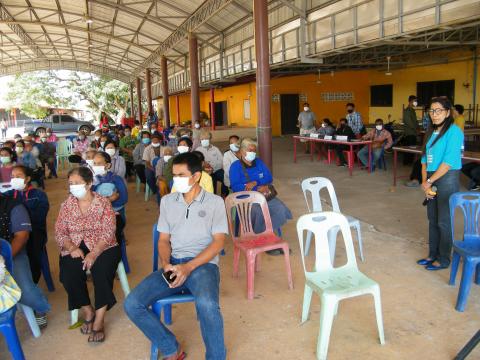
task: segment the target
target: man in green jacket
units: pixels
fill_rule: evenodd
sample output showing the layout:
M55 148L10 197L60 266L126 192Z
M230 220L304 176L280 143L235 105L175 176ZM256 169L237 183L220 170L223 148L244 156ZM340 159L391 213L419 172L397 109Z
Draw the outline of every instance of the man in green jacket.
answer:
M408 99L408 106L404 109L403 114L404 131L403 144L407 146L412 146L417 145L417 130L418 124L415 110L414 108L418 105L416 96L410 95ZM410 165L413 161L413 154L407 153L404 154L403 163L405 165Z

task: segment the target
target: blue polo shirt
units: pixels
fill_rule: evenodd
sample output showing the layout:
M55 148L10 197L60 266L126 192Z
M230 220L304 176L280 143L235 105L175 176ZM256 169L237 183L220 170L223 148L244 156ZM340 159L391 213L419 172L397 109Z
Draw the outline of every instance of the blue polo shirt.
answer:
M32 228L31 229L31 224L30 217L27 210L24 205L20 204L12 208L10 215L10 225L9 223L10 230L10 234L12 235L18 232L22 231L26 231L31 232Z
M464 135L460 128L456 125L452 124L442 137L432 146L433 141L437 138L439 132L434 132L427 143L426 150L426 155L423 155L421 160L422 164L427 164L427 171L430 172L436 171L442 163L444 163L450 166L452 170L459 170L462 168L461 153L461 149L464 142Z

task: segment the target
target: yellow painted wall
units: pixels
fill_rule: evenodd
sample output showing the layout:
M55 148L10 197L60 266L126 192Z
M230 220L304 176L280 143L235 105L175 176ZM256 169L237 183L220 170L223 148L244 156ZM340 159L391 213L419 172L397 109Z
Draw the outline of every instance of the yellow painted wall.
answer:
M346 114L345 107L346 101L323 102L321 98L321 92L353 92L356 109L360 112L365 123L373 123L377 117L386 120L389 113L393 120L400 121L402 116L402 106L407 103L408 96L416 93L416 82L455 79L455 103L460 103L467 107L472 102L473 90L473 60L467 60L457 61L453 59L450 63L434 65L413 67L392 71L392 76L386 76L384 71L371 70L357 71L349 71L321 74L319 84L317 74L271 78L271 94L304 94L318 120L328 117L335 123ZM257 125L256 91L255 82L215 89L215 102L227 101L228 124L243 127L253 127ZM370 85L393 84L393 107L370 107ZM185 93L170 97L171 122L176 123L177 116L176 97L178 96L180 103L180 118L183 122L191 119L190 100L190 93ZM276 136L281 135L280 102L272 102L271 109L272 135ZM200 91L200 109L209 115L210 90ZM251 119L244 119L243 104L246 99L250 99ZM301 99L297 107L300 112L303 101ZM462 85L465 83L471 84L468 88ZM480 84L480 73L478 81Z

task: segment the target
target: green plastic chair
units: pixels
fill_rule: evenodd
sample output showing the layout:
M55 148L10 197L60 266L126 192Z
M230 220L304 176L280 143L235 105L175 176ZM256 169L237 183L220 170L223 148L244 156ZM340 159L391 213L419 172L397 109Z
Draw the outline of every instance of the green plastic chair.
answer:
M317 359L322 360L327 359L328 346L333 319L337 312L339 301L345 299L366 294L373 294L380 342L383 346L385 341L382 316L380 292L379 285L358 270L349 223L344 215L334 212L319 212L301 216L297 222L297 230L303 265L306 279L302 315L302 323L307 320L313 291L317 292L321 299L320 329L317 346ZM340 267L334 268L331 263L328 233L333 227L339 227L344 240L347 257L347 263ZM314 233L315 245L315 271L308 272L305 264L304 239L309 232Z
M70 169L71 165L68 161L68 157L73 153L73 144L68 140L64 138L60 139L59 139L56 145L56 160L57 162L56 167L58 171L61 162L63 169L65 169L65 161L68 162L68 163Z

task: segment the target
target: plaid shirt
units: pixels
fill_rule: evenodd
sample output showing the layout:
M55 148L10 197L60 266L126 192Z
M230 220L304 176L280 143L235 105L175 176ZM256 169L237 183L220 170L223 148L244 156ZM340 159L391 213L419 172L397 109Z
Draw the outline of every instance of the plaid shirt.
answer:
M350 114L345 115L349 125L353 131L355 135L359 134L363 126L363 124L361 116L358 112L354 112Z

